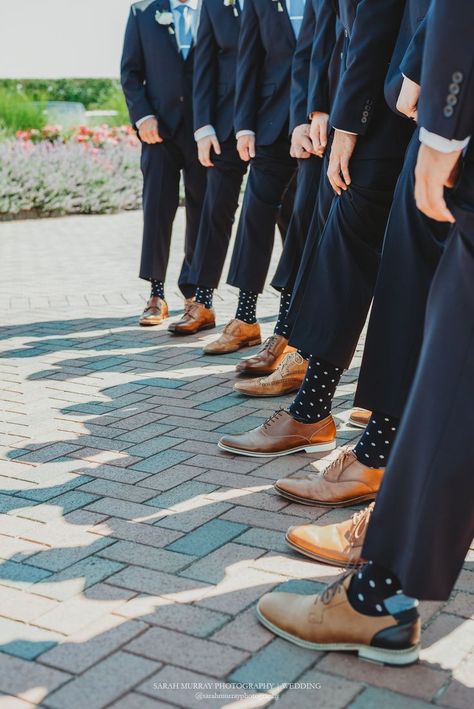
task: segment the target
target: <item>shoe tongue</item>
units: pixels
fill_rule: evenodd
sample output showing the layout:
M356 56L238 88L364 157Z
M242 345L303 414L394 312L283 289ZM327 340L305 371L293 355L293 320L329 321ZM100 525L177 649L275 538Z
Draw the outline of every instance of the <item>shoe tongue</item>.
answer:
M349 450L344 450L339 456L332 464L330 464L324 473L325 479L331 481L335 481L339 480L347 468L354 462L355 458L354 454Z

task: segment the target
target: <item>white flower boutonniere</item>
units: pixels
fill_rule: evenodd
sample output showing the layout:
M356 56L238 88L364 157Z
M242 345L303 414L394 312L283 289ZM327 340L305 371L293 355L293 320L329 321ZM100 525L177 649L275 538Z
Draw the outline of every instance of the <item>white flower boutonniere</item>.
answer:
M237 17L239 16L239 12L236 4L236 0L224 0L224 5L225 7L229 7L233 9L233 14Z
M283 7L280 2L278 2L277 5L278 12L283 13L281 12L285 12L284 11Z
M170 35L174 35L175 31L173 27L173 23L174 21L172 12L166 11L157 11L155 15L155 19L158 24L162 26L167 27Z

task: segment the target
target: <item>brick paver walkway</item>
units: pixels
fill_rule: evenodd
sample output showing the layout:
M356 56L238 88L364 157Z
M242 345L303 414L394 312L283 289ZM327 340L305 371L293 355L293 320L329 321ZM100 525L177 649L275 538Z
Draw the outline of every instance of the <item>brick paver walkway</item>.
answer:
M405 670L382 668L342 654L316 654L275 638L256 623L253 605L262 593L274 587L312 592L339 572L293 554L285 545L284 532L290 524L318 518L326 522L347 517L352 512L312 509L283 501L271 488L276 477L323 465L307 454L270 461L222 455L215 445L221 433L241 431L260 422L285 400L247 400L232 393L233 367L238 357L203 358L200 347L215 334L171 340L164 327L142 331L135 325L146 291L136 279L141 215L128 214L109 217L88 217L0 224L0 303L3 325L0 358L1 399L0 598L0 706L24 708L36 705L60 709L195 707L257 707L270 705L280 695L278 706L291 708L418 709L434 705L467 709L474 707L474 595L472 551L450 603L424 603L424 647L421 664ZM357 358L338 389L336 412L341 443L358 437L346 424L357 371ZM270 333L279 301L270 288L259 301L265 333ZM220 326L231 315L236 299L231 290L223 287L216 300ZM177 242L169 282L175 283L181 246ZM169 287L169 303L176 312L182 301ZM291 682L314 683L313 688L284 689ZM194 682L211 683L200 693L185 684ZM261 691L237 687L257 682ZM236 684L226 689L215 684L226 680Z

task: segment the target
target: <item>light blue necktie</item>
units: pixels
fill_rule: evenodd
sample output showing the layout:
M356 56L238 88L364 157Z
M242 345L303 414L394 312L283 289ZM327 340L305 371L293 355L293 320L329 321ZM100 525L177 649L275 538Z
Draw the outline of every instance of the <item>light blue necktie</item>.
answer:
M193 39L192 26L192 18L191 13L193 12L187 5L179 5L176 9L179 15L179 20L177 28L178 40L180 51L184 59L186 59L189 53Z
M289 13L290 18L296 38L298 38L301 28L302 24L305 5L305 0L288 0L287 5Z

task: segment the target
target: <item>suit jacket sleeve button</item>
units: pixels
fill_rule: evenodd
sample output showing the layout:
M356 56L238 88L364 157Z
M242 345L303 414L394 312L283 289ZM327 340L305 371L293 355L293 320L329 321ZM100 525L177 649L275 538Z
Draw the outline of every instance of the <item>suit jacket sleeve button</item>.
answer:
M443 113L446 118L449 118L453 116L454 110L452 106L448 105L446 105L443 110Z
M460 88L459 84L455 83L453 83L449 85L449 90L451 94L455 95L459 94L460 90Z
M456 72L454 72L452 76L452 81L457 84L461 83L463 80L463 76L462 72L458 71Z
M184 97L182 96L180 96L179 100L181 101L179 102L184 102Z
M455 95L449 94L446 99L447 105L451 106L455 106L457 103L457 99Z

